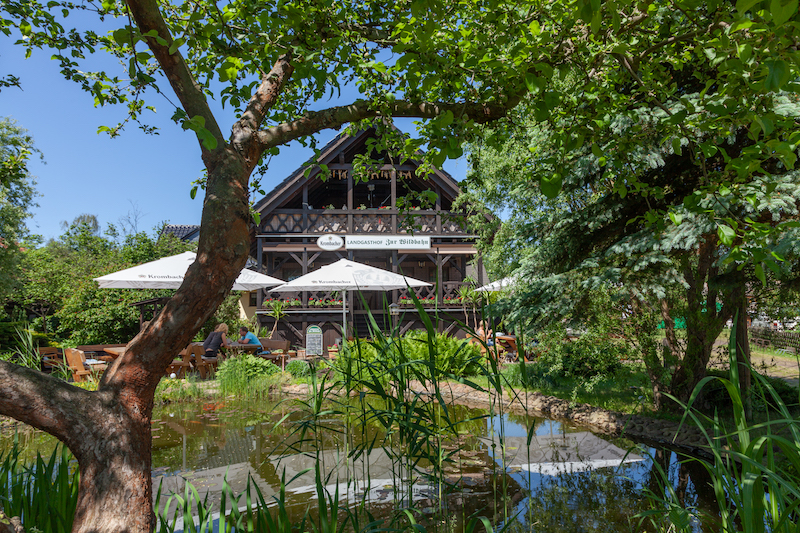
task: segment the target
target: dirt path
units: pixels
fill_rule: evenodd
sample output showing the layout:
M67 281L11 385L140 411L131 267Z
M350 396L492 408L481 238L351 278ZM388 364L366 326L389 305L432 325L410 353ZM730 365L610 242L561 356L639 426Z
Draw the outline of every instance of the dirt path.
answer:
M771 355L760 351L752 352L751 359L751 363L754 369L763 374L773 377L782 379L792 386L796 387L800 386L800 368L797 360L789 356L784 357ZM712 368L726 370L730 367L727 352L724 348L727 348L727 341L721 340L715 344L714 353L708 367Z

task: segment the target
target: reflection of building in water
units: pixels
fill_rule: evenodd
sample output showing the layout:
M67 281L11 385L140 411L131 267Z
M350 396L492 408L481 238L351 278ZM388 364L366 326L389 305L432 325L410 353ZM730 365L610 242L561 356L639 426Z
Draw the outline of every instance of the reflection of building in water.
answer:
M504 450L502 463L508 468L517 468L544 475L553 475L566 474L607 467L615 467L625 464L642 461L642 457L628 452L588 432L576 432L553 435L534 435L529 445L526 437L487 438L480 439L487 445L499 451Z

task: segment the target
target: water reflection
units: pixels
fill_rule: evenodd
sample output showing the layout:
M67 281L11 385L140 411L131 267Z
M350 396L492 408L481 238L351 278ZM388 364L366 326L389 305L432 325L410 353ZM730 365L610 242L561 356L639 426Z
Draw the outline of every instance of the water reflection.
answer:
M461 532L468 516L477 513L490 519L496 527L514 518L511 528L529 532L566 532L639 531L649 529L632 517L649 506L643 492L659 490L657 467L667 471L682 505L710 509L717 508L704 471L678 462L676 455L668 451L642 447L628 454L631 442L594 435L587 431L543 419L518 415L489 416L483 411L457 407L452 418L470 421L442 440L443 478L436 477L429 461L410 461L411 469L399 466L403 451L374 424L362 424L358 416L326 418L326 432L313 435L319 446L319 454L297 431L307 416L293 402L253 405L217 402L198 405L170 405L157 410L153 422L153 486L162 484L162 495L172 491L183 493L187 481L214 502L218 500L225 478L235 493L242 493L251 479L268 501L278 492L285 474L291 515L299 518L308 506L316 506L316 473L312 469L319 460L321 481L330 495L338 491L346 506L367 502L376 517L385 516L407 501L422 516L435 514L441 503L447 514L445 529ZM28 451L49 454L55 441L35 432L19 437ZM0 437L0 448L10 448L10 434ZM696 530L715 531L713 524Z

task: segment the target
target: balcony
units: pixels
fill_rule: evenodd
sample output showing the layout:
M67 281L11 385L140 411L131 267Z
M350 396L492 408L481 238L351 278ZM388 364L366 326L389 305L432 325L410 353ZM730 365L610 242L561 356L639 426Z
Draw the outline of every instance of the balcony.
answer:
M339 210L335 209L313 210L291 209L276 209L263 217L260 226L261 233L270 234L318 234L335 233L350 234L373 233L402 234L411 232L416 233L442 235L466 235L466 215L450 213L446 211L422 210L401 213L395 208L384 209Z

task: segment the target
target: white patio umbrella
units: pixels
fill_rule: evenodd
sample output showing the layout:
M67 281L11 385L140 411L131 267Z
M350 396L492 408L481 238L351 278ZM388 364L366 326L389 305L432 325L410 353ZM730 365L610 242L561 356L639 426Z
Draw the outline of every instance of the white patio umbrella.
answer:
M177 255L163 258L103 276L95 278L101 288L165 289L178 289L182 283L187 270L195 260L196 256L195 252L185 252ZM244 268L233 284L232 290L250 291L282 284L282 280L261 274Z
M374 267L343 259L336 262L322 267L317 270L297 278L289 282L274 288L270 292L291 292L308 290L317 291L343 291L343 307L342 311L343 325L343 337L346 331L347 290L357 290L368 291L372 290L385 291L410 287L432 286L429 283Z
M476 289L477 291L488 292L496 292L501 291L505 289L513 287L517 281L515 276L511 276L509 277L503 278L482 286Z

